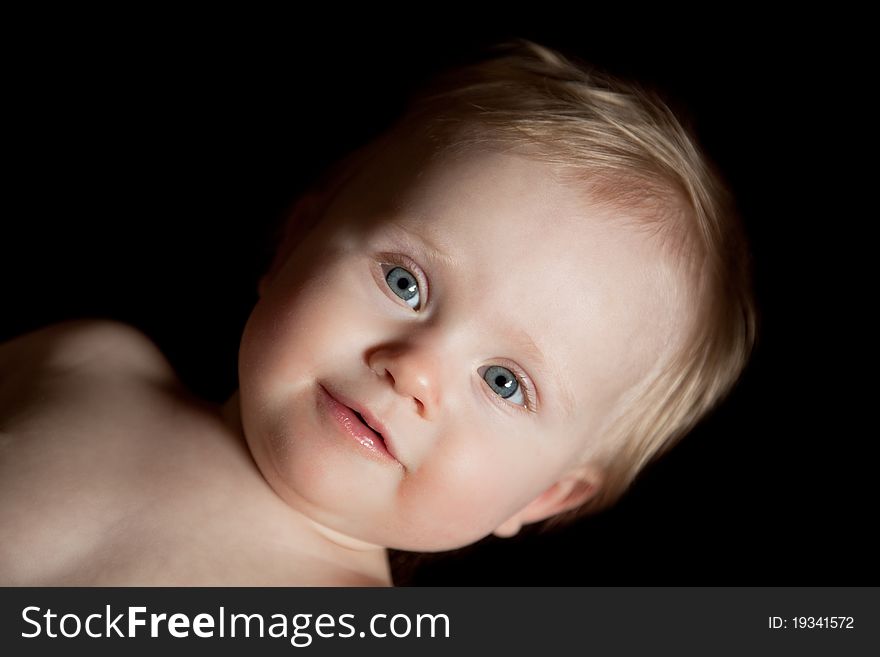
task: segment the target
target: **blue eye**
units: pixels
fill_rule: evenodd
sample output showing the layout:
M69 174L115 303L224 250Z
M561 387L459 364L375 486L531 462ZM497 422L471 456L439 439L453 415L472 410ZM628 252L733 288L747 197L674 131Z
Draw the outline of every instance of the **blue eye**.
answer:
M527 377L522 374L518 376L509 368L497 365L479 369L482 378L497 395L522 409L534 412L536 401ZM420 289L419 278L403 266L389 264L385 262L381 267L386 283L391 290L411 308L418 311L420 308L424 291ZM412 268L418 265L408 265Z
M497 392L503 399L509 399L518 405L525 406L523 392L515 374L505 367L499 366L489 366L484 373L483 377L493 391Z
M411 308L418 309L420 302L420 297L417 280L411 273L402 267L396 266L387 273L385 278L387 283L394 293L406 302Z

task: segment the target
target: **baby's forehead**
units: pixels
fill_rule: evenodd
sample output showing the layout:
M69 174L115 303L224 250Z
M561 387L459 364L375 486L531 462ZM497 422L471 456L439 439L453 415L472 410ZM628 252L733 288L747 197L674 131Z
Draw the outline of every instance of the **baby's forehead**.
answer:
M380 181L370 186L360 201L363 205L358 210L374 216L377 229L394 232L402 227L447 247L453 257L456 253L482 255L484 259L497 264L501 258L521 270L566 269L573 280L578 273L591 274L600 265L609 265L624 279L636 274L636 266L622 267L621 253L636 255L641 269L662 257L657 244L647 238L646 231L634 229L639 222L634 212L596 200L583 188L562 181L555 167L523 154L490 150L471 149L452 155L402 159L403 167L378 167Z
M583 192L561 182L557 168L528 156L529 148L525 146L507 149L474 147L439 151L417 136L388 136L383 144L342 194L356 206L350 210L377 220L405 218L438 235L457 230L461 221L484 228L518 229L517 234L538 229L551 217L557 226L582 211L580 197Z

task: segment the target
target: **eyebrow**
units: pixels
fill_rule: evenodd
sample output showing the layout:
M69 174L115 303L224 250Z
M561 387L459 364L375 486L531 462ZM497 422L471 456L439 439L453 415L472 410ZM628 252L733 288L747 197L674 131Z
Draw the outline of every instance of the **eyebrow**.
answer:
M430 236L414 230L401 222L393 221L389 221L388 225L401 232L411 239L418 241L421 245L426 254L435 260L443 263L447 266L452 267L456 266L457 260L451 256L433 240Z
M515 329L512 334L513 346L533 363L540 376L547 381L554 381L554 387L562 408L569 416L573 414L574 404L572 392L559 375L551 372L543 353L528 334L523 329ZM388 225L401 232L411 239L416 241L421 245L424 252L433 259L449 267L455 267L458 261L449 255L427 236L408 227L403 223L389 220Z
M555 382L554 387L560 401L563 410L570 416L573 412L574 405L571 391L558 373L554 374L550 369L543 354L528 334L523 329L517 329L514 334L515 346L533 362L541 377L545 380Z

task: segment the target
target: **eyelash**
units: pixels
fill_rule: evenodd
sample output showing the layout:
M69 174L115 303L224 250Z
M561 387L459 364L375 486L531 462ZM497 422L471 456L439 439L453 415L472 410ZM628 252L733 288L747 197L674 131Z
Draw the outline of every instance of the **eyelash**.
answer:
M535 413L537 406L536 397L531 379L522 372L520 368L511 362L501 358L500 365L511 371L516 378L525 398L526 404L525 406L509 402L505 402L503 398L493 393L489 396L503 408L513 408L520 412ZM381 264L399 266L414 275L419 286L419 292L426 300L428 297L428 283L420 267L408 257L400 254L384 253L380 255ZM382 268L381 281L388 294L396 297L391 299L403 304L403 301L393 293L388 285L386 278L388 272ZM425 301L420 297L420 308L424 307ZM411 309L417 314L423 311Z

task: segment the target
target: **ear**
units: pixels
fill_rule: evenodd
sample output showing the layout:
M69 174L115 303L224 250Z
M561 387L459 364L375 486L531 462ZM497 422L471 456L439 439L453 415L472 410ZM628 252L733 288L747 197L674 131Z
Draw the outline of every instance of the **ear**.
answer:
M318 192L308 192L297 199L288 213L281 229L280 241L275 251L271 265L259 280L258 285L258 294L262 299L268 287L278 274L290 255L301 242L318 221L320 212L324 209L323 204L325 194Z
M602 470L598 466L589 463L578 466L548 488L530 503L499 526L493 533L499 537L511 537L517 534L523 525L540 521L581 505L598 493L602 486L604 478Z

